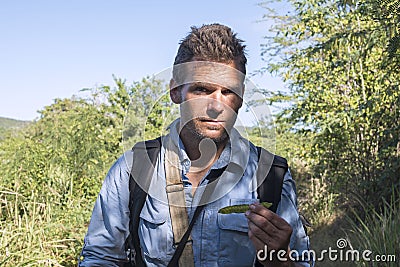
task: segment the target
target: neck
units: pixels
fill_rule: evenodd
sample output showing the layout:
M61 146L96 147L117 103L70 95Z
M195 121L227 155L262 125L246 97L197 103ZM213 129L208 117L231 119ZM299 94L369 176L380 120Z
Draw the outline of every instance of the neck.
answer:
M181 131L180 137L185 147L188 156L192 162L192 166L194 170L201 170L208 169L219 157L227 144L228 140L223 140L219 142L216 142L208 138L201 138L197 136L193 136L191 132L184 127Z

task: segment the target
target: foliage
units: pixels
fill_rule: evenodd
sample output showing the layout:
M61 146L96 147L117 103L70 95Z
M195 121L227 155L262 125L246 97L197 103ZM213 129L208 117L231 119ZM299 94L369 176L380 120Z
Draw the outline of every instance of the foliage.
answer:
M381 196L391 196L390 188L399 186L400 165L399 154L400 118L399 107L400 101L397 59L388 54L387 48L390 40L398 33L397 28L386 29L387 25L396 25L398 16L388 14L382 9L374 9L374 1L346 3L331 0L317 1L294 1L289 1L293 7L293 12L281 15L270 9L267 17L276 21L271 30L273 35L266 37L263 54L268 66L263 70L278 74L288 84L289 92L267 93L271 101L288 103L278 117L278 123L290 126L291 131L298 133L311 144L301 157L307 164L311 164L311 177L323 180L329 192L345 199L356 193L372 203L380 203Z
M394 64L400 67L400 0L370 0L366 1L363 1L352 3L348 1L343 1L343 5L350 5L358 4L360 9L362 10L364 14L374 20L379 22L377 27L372 31L377 32L380 34L386 35L387 42L387 46L385 50L388 56L387 58L388 62L384 62L389 65ZM376 12L377 9L380 12Z
M29 125L19 133L0 141L0 228L1 232L0 245L0 265L11 266L76 266L84 235L86 231L93 203L99 191L106 172L118 156L123 152L122 137L124 118L130 102L130 97L140 94L143 99L157 95L162 89L158 84L147 78L128 87L123 80L115 78L116 87L103 86L89 91L90 95L86 98L56 99L55 103L44 108L38 121ZM147 126L149 130L159 127L157 119L152 119ZM144 103L134 102L135 106ZM144 90L151 85L151 90Z
M363 208L368 211L366 217L362 218L355 212L356 221L350 220L352 231L352 236L359 250L369 250L373 252L373 256L378 255L384 255L388 261L384 263L384 266L398 266L396 262L392 259L389 263L389 255L394 255L397 262L400 257L400 225L398 222L398 215L400 211L400 201L393 195L389 203L384 199L384 204L380 212L373 209L361 201ZM361 261L357 262L357 266L382 266L381 263L374 263L372 264Z
M139 82L135 82L130 91L131 102L125 116L124 124L123 141L124 147L130 147L137 142L140 141L152 139L164 134L167 127L177 117L177 108L174 109L172 103L169 98L169 91L167 86L164 81L153 78L146 78Z

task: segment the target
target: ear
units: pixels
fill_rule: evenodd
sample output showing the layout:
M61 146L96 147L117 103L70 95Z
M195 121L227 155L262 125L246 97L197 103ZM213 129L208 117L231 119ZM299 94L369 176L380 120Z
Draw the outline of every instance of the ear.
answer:
M182 102L182 98L180 88L180 86L177 86L177 84L174 79L171 79L170 82L169 86L170 88L170 97L174 104L180 104Z

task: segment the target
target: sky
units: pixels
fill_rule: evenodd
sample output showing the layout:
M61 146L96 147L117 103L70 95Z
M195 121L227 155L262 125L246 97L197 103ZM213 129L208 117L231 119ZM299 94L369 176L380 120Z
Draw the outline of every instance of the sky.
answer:
M53 103L55 98L68 98L74 95L79 95L82 88L91 88L102 85L114 85L112 75L126 80L128 84L148 75L152 75L171 67L180 41L190 31L190 27L217 22L231 27L246 44L248 57L248 73L256 71L265 65L260 56L264 36L268 34L269 22L260 22L267 11L259 6L260 1L250 0L233 0L173 1L151 0L142 1L130 0L67 0L19 0L2 0L0 6L0 116L23 120L33 120L39 118L38 110ZM283 86L279 79L264 75L251 78L257 85L275 90Z

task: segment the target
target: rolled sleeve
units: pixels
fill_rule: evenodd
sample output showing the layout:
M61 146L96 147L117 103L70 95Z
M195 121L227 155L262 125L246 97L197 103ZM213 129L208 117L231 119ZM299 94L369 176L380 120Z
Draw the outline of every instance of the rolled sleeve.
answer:
M109 171L104 181L93 210L87 233L84 240L84 245L81 254L82 259L79 264L80 267L93 266L118 266L116 262L126 260L126 254L124 246L126 238L129 234L129 177L130 169L127 163L132 156L127 152L115 162Z

